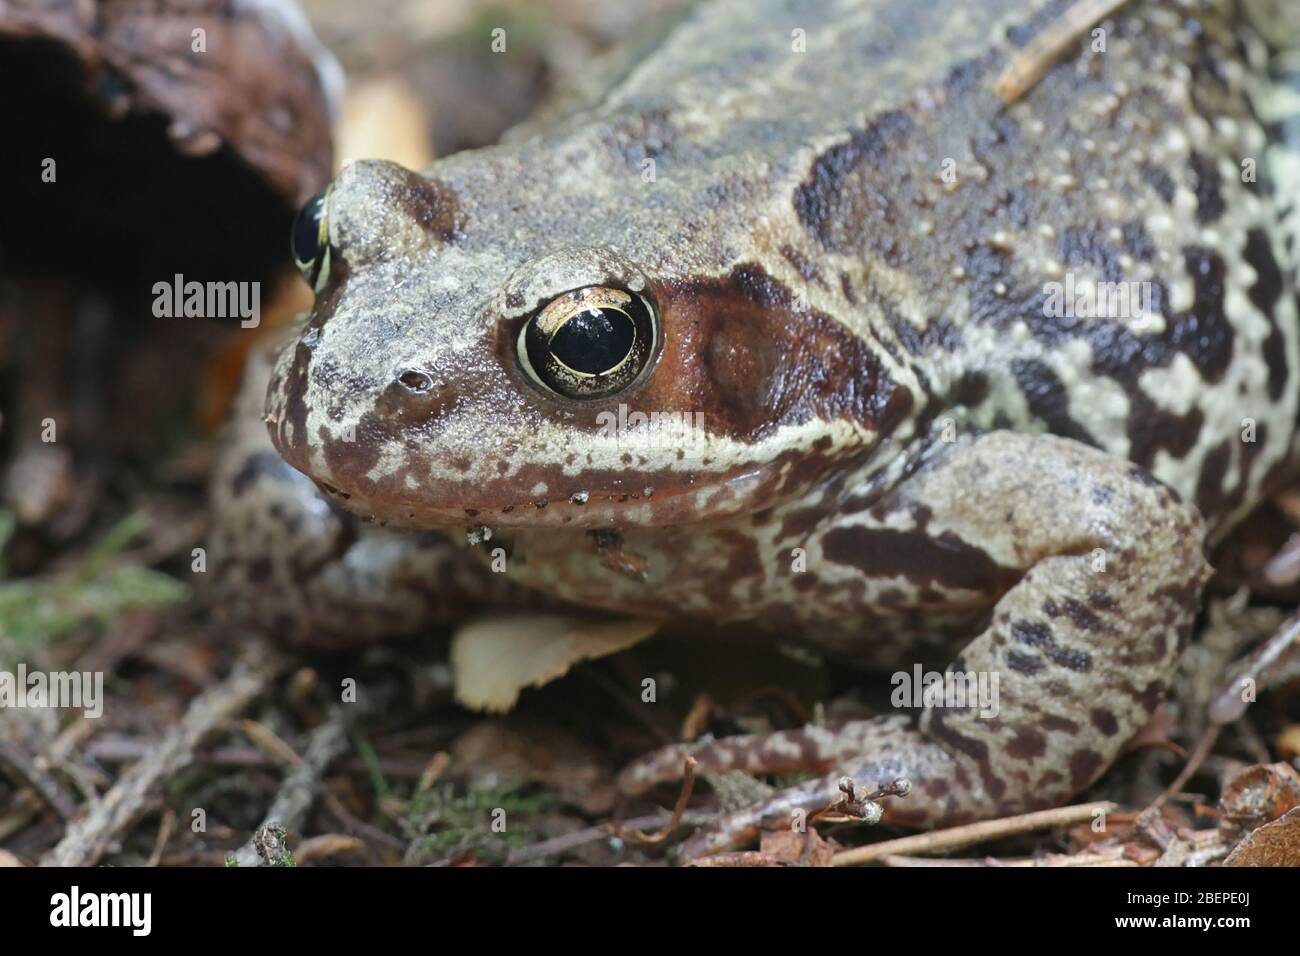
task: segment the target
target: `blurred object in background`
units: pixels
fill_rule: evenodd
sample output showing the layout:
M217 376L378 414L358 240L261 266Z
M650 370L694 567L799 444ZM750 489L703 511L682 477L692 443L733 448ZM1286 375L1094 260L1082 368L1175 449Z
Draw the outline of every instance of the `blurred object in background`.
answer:
M131 295L178 271L199 280L263 279L284 261L285 236L298 206L326 183L331 169L330 116L326 87L338 94L338 68L315 40L291 0L245 4L222 0L167 0L149 5L122 2L53 4L39 0L0 0L0 125L6 144L0 155L0 273L75 277Z
M351 0L303 0L303 6L322 40L340 58L348 77L350 92L374 105L367 88L370 80L378 80L404 98L410 90L423 107L432 155L439 156L495 143L506 129L527 118L550 93L570 85L597 54L685 5L683 0L452 0L375 0L361 5ZM407 165L406 161L352 137L346 122L339 136L341 158L389 158ZM493 30L504 30L505 52L492 51ZM404 87L390 86L400 76Z
M9 542L10 572L28 572L94 523L111 519L190 424L189 410L204 374L205 357L224 334L220 319L239 321L228 306L193 315L156 314L156 284L179 282L241 286L260 310L289 263L286 237L299 204L327 183L332 168L331 119L341 97L341 71L292 0L179 0L52 3L47 0L0 0L0 200L0 503L22 532ZM106 494L114 507L99 508Z

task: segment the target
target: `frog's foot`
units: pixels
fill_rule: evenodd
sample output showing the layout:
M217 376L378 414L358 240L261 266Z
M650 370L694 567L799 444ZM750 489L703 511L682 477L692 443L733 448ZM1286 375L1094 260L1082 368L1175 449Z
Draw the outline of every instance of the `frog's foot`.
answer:
M703 771L741 770L754 774L816 768L830 773L724 817L685 847L688 853L716 852L750 839L760 826L790 826L797 810L812 815L836 802L842 775L867 791L901 777L911 780L911 793L884 802L887 820L931 828L1061 804L1097 779L1150 717L1162 696L1199 606L1200 591L1210 572L1202 554L1203 526L1198 514L1139 468L1074 441L1048 436L997 432L956 444L868 509L844 515L808 543L809 570L861 568L864 593L881 583L868 573L904 534L937 542L933 554L968 555L977 550L1008 572L984 627L949 665L934 689L927 681L923 705L896 715L851 723L833 733L817 728L712 743L691 751ZM619 783L632 794L681 773L681 751L660 753L626 770ZM925 590L930 609L941 588L969 608L973 595L936 574Z
M754 776L798 772L831 772L777 792L751 805L727 814L686 841L681 850L688 860L751 843L762 830L797 826L844 801L844 777L849 778L859 799L902 779L911 785L903 802L891 798L883 806L890 822L922 826L973 818L979 815L978 787L950 787L946 780L968 775L949 754L918 731L911 716L893 715L849 722L835 729L810 725L800 729L711 740L701 744L668 746L634 762L621 773L617 782L622 791L633 796L681 777L687 755L695 760L697 772L706 775L740 771Z
M918 734L910 717L896 715L872 720L851 721L835 729L810 725L799 729L730 737L693 744L667 746L634 762L622 771L618 779L619 789L630 795L638 795L658 785L671 783L681 778L686 757L693 757L701 774L716 774L738 771L753 775L831 771L869 750L882 755L882 773L897 763L896 756L915 749L924 739Z

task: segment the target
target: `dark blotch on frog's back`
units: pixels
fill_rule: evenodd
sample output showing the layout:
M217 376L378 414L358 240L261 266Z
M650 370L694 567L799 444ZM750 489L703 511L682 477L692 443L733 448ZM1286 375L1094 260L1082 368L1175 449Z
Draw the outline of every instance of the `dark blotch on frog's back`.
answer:
M1225 210L1225 203L1222 195L1221 178L1214 160L1198 152L1192 152L1189 161L1193 190L1198 200L1197 221L1203 224L1210 224L1216 222Z
M405 175L391 187L391 199L399 205L410 219L418 224L427 232L448 245L463 237L465 226L465 216L452 189L435 178L427 178L418 173L403 169Z
M1067 226L1061 229L1057 242L1057 251L1062 261L1069 266L1091 265L1101 271L1108 282L1119 282L1125 277L1121 263L1122 249L1107 238L1108 224L1094 222Z
M1026 401L1029 412L1042 421L1053 434L1074 439L1093 446L1098 443L1088 430L1071 416L1069 392L1057 374L1045 363L1036 359L1017 359L1011 361L1011 371Z
M1135 335L1123 321L1050 315L1044 307L1046 293L1037 278L1021 279L1016 274L1012 257L1007 253L980 243L966 255L972 318L1003 330L1021 321L1044 344L1057 346L1077 337L1087 340L1093 348L1093 368L1137 390L1137 378L1148 368L1167 366L1179 354L1186 355L1209 383L1219 382L1232 359L1235 337L1233 327L1225 312L1224 294L1225 264L1217 252L1202 246L1184 247L1184 267L1193 281L1194 299L1188 310L1175 314L1169 307L1167 290L1162 282L1152 283L1152 306L1166 318L1166 328L1158 335Z
M856 568L872 578L899 576L910 582L970 590L991 596L990 601L1010 587L1018 576L1016 572L999 564L983 551L964 542L948 531L936 536L922 529L904 530L848 526L830 530L822 539L822 550L827 560Z
M839 211L843 203L855 201L853 197L844 197L846 181L862 164L880 165L883 153L906 139L913 127L912 117L902 110L891 110L880 115L864 129L853 131L849 140L831 147L816 158L807 179L794 193L794 208L801 222L826 248L833 249L840 245L834 231L835 224L843 218ZM890 221L887 208L882 210L886 224ZM881 203L888 203L883 197L878 197Z
M1270 324L1270 332L1263 344L1262 353L1268 368L1268 395L1273 400L1280 399L1285 389L1289 374L1285 351L1285 340L1277 321L1276 308L1283 292L1283 278L1267 234L1260 227L1249 230L1243 257L1256 273L1258 277L1247 293L1251 301L1263 314Z
M1175 195L1176 185L1168 171L1161 167L1151 164L1143 164L1140 169L1144 178L1166 205L1172 203Z
M644 390L631 400L639 408L703 413L705 430L753 441L781 425L802 423L813 418L854 421L871 431L887 435L913 409L911 392L893 381L871 348L832 319L814 310L797 310L791 291L757 265L746 264L723 277L679 280L649 290L662 309L663 348L655 371Z

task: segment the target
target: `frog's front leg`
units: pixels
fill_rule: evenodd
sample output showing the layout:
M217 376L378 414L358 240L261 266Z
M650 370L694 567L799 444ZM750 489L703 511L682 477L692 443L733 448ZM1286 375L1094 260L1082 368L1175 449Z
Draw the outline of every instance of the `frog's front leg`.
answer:
M834 732L816 728L724 741L691 751L705 772L740 769L755 773L813 768L830 772L823 778L778 794L764 804L731 814L686 845L688 855L716 852L751 838L761 826L789 826L795 810L814 813L836 800L842 775L868 791L903 776L913 784L910 794L886 803L887 818L909 825L939 826L1059 804L1094 781L1148 719L1160 700L1193 620L1210 570L1202 554L1203 526L1199 515L1141 469L1082 444L1052 436L997 432L961 442L867 510L836 517L808 543L809 570L820 561L860 567L867 593L908 582L871 576L883 548L897 547L899 529L910 529L958 552L977 546L1009 571L1010 587L995 599L987 624L952 661L947 672L983 675L997 690L996 701L968 701L966 706L925 705L916 715L893 715L849 724ZM681 773L681 749L670 748L624 770L620 783L632 794ZM951 600L969 608L971 592L951 591Z

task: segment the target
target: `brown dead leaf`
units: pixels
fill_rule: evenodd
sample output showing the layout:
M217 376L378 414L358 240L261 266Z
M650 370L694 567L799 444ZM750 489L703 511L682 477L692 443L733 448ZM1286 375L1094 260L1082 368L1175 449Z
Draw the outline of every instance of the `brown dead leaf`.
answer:
M808 829L805 833L792 830L767 831L762 834L760 848L762 854L777 862L806 866L831 867L834 850L830 843L823 839L815 829Z
M1256 827L1277 819L1300 804L1300 775L1286 763L1260 764L1249 767L1232 777L1224 787L1220 803L1224 818L1242 828Z
M575 663L616 653L653 636L660 624L645 619L597 619L557 614L520 614L480 617L461 626L453 638L450 657L455 679L457 701L468 708L503 713L513 708L521 690L527 687L540 687L564 675Z
M1293 867L1300 866L1300 807L1295 807L1280 818L1255 830L1239 842L1224 862L1224 866L1282 866Z

